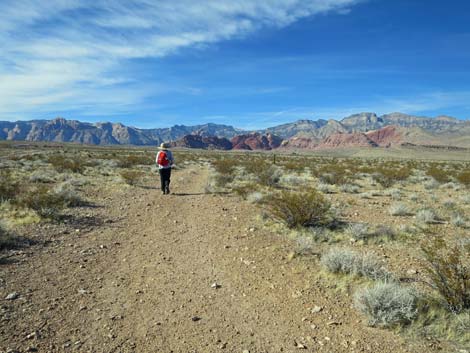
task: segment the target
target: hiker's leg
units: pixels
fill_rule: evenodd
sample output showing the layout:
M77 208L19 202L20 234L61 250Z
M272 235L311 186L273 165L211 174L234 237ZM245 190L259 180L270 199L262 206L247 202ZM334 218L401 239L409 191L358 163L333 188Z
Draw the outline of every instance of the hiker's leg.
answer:
M165 188L166 194L168 194L170 193L170 189L169 189L171 173L171 168L167 168L169 169L165 169Z
M161 186L161 191L164 192L165 192L165 178L164 169L159 169L160 178Z

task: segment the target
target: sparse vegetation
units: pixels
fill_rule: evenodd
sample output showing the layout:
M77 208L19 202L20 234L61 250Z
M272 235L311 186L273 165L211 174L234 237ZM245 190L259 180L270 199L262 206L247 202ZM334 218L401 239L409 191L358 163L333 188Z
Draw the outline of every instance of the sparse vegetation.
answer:
M120 175L123 179L128 185L137 185L143 176L143 173L139 170L134 170L130 169L128 170L124 170L120 171Z
M364 277L374 280L380 280L390 279L391 275L384 267L380 260L375 256L371 254L363 255L357 253L346 249L333 249L322 256L321 261L324 268L333 273L338 273L347 274Z
M395 282L377 282L371 286L362 289L356 292L354 298L355 305L361 312L367 316L369 324L373 326L391 326L399 324L408 324L418 315L417 304L417 297L412 289L402 286Z
M274 218L283 222L290 228L299 227L309 227L326 225L331 221L330 212L330 203L318 192L314 188L303 192L282 191L271 196L267 201L270 213Z
M470 309L470 243L464 246L456 245L449 245L442 237L435 237L428 242L423 244L422 249L425 255L426 263L425 268L435 288L441 295L449 309L456 312L460 312L465 309Z

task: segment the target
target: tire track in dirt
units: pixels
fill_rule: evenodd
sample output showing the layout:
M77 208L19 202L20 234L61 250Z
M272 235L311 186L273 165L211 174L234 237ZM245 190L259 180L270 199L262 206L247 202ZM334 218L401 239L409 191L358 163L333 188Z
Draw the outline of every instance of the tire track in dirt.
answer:
M8 290L29 291L22 302L10 303L7 311L11 314L8 328L3 327L0 348L14 347L25 351L29 345L45 352L244 352L296 352L304 345L306 351L341 352L421 352L434 350L419 342L411 344L392 332L366 327L351 306L351 297L334 292L318 275L317 259L289 259L288 254L291 245L288 240L272 235L257 223L257 208L228 195L208 195L203 192L208 173L207 169L189 168L173 173L173 195L163 196L156 188L135 188L107 194L103 209L95 211L115 221L79 237L32 255L26 262L10 266L11 272L6 274ZM24 335L37 329L39 333L37 338L27 339ZM321 312L311 313L314 305L322 308ZM221 288L212 288L213 283L219 284Z

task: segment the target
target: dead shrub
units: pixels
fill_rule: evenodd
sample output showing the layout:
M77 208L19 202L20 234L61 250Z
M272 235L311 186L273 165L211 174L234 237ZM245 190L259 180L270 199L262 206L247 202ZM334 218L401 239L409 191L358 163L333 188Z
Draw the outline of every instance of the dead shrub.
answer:
M326 225L332 221L330 210L331 206L321 193L314 189L301 192L287 191L282 191L271 196L267 201L268 208L273 218L285 223L289 228L300 227L305 227L322 226Z

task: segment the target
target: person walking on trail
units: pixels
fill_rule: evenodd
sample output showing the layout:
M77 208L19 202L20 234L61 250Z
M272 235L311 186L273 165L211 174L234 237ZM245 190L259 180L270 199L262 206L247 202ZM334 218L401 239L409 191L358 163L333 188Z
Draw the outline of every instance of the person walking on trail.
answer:
M170 145L166 143L162 143L159 147L159 151L156 157L156 163L158 167L160 176L161 184L161 189L164 194L170 194L170 187L169 189L170 184L171 170L174 163L173 155L169 149Z

